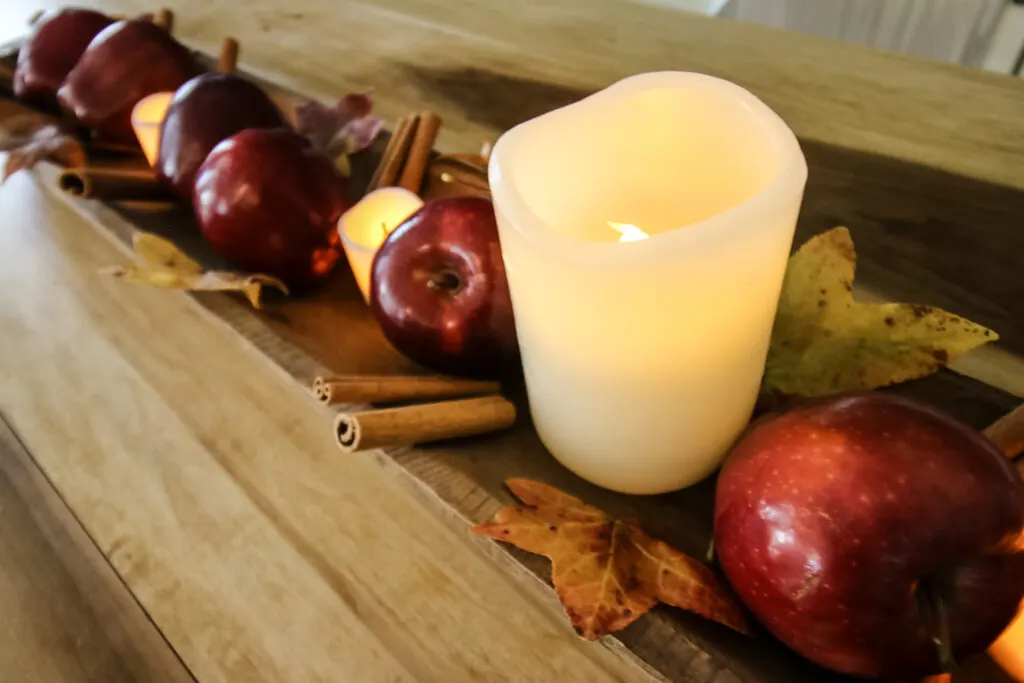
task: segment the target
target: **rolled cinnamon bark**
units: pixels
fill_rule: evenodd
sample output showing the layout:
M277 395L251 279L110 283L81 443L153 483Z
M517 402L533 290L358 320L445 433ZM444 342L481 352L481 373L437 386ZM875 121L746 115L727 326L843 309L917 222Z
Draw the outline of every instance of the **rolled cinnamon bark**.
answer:
M13 94L14 75L15 71L14 67L0 62L0 93L7 94Z
M1001 418L984 430L984 434L1009 458L1015 459L1024 453L1024 403L1014 410Z
M419 116L419 120L414 137L399 180L398 185L419 195L441 123L440 117L431 112L422 112Z
M470 380L438 376L345 376L341 377L317 377L313 384L313 394L324 404L382 403L478 396L499 393L500 386L499 382Z
M88 166L64 170L57 178L60 189L76 197L91 198L109 201L173 201L176 197L169 188L158 181L152 169L125 169Z
M385 447L425 443L442 440L477 435L510 427L515 422L516 410L512 403L498 395L439 402L354 413L342 413L337 416L334 426L337 445L344 453L351 453Z
M406 117L399 121L384 151L380 162L372 177L368 187L368 191L391 186L396 184L412 145L415 134L419 124L419 117L416 113Z

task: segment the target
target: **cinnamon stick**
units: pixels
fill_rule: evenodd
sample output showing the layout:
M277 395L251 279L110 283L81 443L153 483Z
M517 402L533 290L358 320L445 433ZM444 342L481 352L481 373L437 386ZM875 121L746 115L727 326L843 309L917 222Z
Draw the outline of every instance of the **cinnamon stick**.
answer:
M500 386L499 382L470 380L437 376L345 376L341 377L317 377L313 385L313 391L318 400L328 405L362 403L382 403L478 396L498 393Z
M225 37L222 42L218 61L217 70L222 73L232 73L236 72L239 47L237 40L231 37Z
M418 126L419 116L414 114L401 119L398 123L385 149L380 162L368 186L368 191L395 185L412 144Z
M337 416L334 426L337 445L343 452L350 453L384 447L415 444L477 435L510 427L515 422L516 410L512 403L498 395L481 397L343 414Z
M0 63L0 92L7 94L13 94L13 88L15 69L14 67L4 63Z
M167 8L160 8L156 13L153 19L154 24L163 28L169 33L173 31L174 17L173 12Z
M426 171L441 124L441 118L432 112L422 112L419 117L419 122L399 180L398 185L412 192L419 194Z
M123 168L95 166L87 166L63 171L57 181L60 189L76 197L91 198L109 201L173 201L176 197L169 188L158 181L154 171L148 168Z
M1024 404L1023 404L1001 418L984 430L984 434L1008 457L1012 460L1024 453Z

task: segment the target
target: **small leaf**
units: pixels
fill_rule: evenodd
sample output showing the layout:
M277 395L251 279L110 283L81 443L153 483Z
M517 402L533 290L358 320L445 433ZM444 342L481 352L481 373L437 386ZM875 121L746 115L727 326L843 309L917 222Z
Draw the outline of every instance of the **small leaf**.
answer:
M136 254L148 265L188 274L201 274L203 270L202 266L187 256L170 241L149 233L137 230L133 235L133 248Z
M785 277L766 365L763 389L770 395L809 397L876 388L929 375L972 349L999 338L994 332L965 319L933 307L895 303L869 304L855 301L852 294L856 258L853 243L847 228L836 228L809 240L791 257Z
M297 123L297 130L311 140L314 145L339 164L339 168L345 168L338 160L370 146L382 128L382 120L371 114L373 102L371 93L347 94L332 106L313 101L302 104L296 111Z
M139 231L133 235L133 248L142 263L126 266L113 266L101 270L100 274L131 282L163 288L191 291L235 291L243 293L254 308L260 308L263 288L269 286L289 295L288 287L280 280L269 275L240 273L225 271L204 271L202 266L187 256L172 243L155 235Z
M41 161L49 159L65 167L83 166L86 162L85 150L79 140L44 115L21 115L11 117L0 124L0 151L8 152L0 178L1 183L18 171L32 168Z
M493 521L476 525L471 532L510 543L533 553L546 555L552 562L552 578L555 589L576 632L585 639L592 640L625 627L647 612L659 601L692 611L745 633L749 631L741 607L725 583L708 567L662 542L647 536L636 524L612 519L602 511L550 486L526 479L511 479L506 482L510 489L526 506L499 509Z

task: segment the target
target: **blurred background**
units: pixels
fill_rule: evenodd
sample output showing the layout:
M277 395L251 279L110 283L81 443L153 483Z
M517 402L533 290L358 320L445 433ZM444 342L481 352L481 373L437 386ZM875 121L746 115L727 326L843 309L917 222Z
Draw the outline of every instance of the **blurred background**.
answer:
M1024 3L1011 0L644 0L651 3L783 28L941 61L1022 75L1021 62L1024 58Z
M1021 76L1024 59L1024 0L630 0L714 16L778 27L936 60ZM97 5L96 0L0 0L0 41L10 40L25 32L25 19L35 11L68 4ZM173 8L175 2L164 3Z

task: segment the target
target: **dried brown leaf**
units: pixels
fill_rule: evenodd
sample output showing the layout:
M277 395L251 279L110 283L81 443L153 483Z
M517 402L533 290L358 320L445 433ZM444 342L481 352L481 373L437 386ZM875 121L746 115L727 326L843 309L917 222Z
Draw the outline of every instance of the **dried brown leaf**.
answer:
M83 166L86 162L86 153L80 141L46 116L28 114L9 117L0 123L0 151L7 152L3 170L0 174L0 183L18 171L32 168L41 161L48 159L66 167Z
M506 484L525 505L502 508L492 521L476 525L472 532L513 544L530 552L545 555L552 561L552 578L555 589L576 632L585 639L592 640L625 627L647 612L660 601L694 612L745 633L749 631L742 610L731 591L712 569L644 533L637 524L612 519L602 511L550 486L528 479L509 479Z

